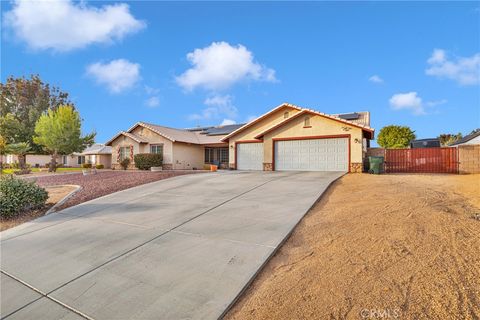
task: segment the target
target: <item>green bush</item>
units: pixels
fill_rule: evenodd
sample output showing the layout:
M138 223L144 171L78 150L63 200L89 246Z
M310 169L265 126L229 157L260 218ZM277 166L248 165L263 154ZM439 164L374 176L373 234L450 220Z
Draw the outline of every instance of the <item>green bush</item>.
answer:
M13 176L8 176L0 178L0 217L3 219L13 217L27 210L42 207L48 198L48 193L45 189L38 186L32 180L31 182L21 179L14 178Z
M142 153L140 154L136 154L134 157L135 166L139 169L142 170L150 170L151 167L157 167L162 166L163 162L163 158L161 154Z
M27 168L25 169L21 169L14 171L14 174L17 175L22 175L29 174L31 173L31 169Z
M92 164L90 163L84 163L83 165L82 163L82 168L87 169L88 169L92 168Z
M123 159L120 163L120 166L124 169L122 170L127 170L128 167L130 163L130 159L128 158Z
M96 169L104 169L104 165L102 164L97 164L96 167Z

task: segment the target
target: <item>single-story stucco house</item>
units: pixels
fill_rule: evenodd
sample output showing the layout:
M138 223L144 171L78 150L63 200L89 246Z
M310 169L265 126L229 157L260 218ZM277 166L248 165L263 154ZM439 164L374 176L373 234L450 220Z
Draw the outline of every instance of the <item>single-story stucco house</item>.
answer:
M81 153L73 153L69 155L59 155L57 158L57 163L65 167L81 167L85 163L92 163L93 165L102 164L106 168L110 168L111 164L111 147L100 144L93 144L92 146L88 147ZM26 164L27 164L33 167L44 167L51 162L51 155L37 154L26 154ZM6 164L13 164L18 162L18 156L9 154L4 156L2 162Z
M78 161L82 164L85 163L89 163L93 165L102 165L106 168L111 168L112 148L103 144L96 143L91 146L86 148L83 152L74 154L81 159Z
M25 157L25 163L33 167L44 167L51 162L51 155L37 154L27 154ZM66 167L80 167L83 162L81 157L75 154L69 155L59 155L57 158L57 163L62 165ZM11 164L18 163L18 156L9 154L4 157L3 163L7 164Z
M163 153L164 169L201 169L205 164L218 163L224 168L243 170L255 170L336 171L361 172L367 148L374 137L374 129L370 127L370 112L357 112L345 114L328 114L285 103L246 124L189 129L176 129L143 122L138 122L126 131L121 131L105 144L112 147L112 168L118 168L121 159L130 158L132 169L134 155L138 153Z
M451 144L450 146L455 147L457 147L463 145L480 145L480 130L479 130L475 132L474 132Z

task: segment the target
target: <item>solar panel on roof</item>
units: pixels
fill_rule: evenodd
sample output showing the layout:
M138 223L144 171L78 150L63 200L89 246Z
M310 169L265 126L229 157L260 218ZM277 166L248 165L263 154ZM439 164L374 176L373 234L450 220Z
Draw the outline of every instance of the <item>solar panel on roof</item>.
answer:
M339 118L346 120L354 120L359 119L360 115L361 114L355 113L351 113L347 114L343 114L339 115Z

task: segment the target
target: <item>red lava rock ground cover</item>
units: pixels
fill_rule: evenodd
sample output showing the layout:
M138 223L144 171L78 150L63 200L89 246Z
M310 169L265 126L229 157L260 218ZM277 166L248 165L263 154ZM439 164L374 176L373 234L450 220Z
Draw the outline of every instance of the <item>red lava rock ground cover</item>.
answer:
M107 171L105 172L100 172L94 175L88 175L84 176L80 173L40 177L35 178L38 185L42 186L63 185L68 184L79 185L84 188L78 192L58 209L63 209L75 205L109 194L126 189L140 185L176 176L201 172L197 171L166 171L162 172L138 171Z

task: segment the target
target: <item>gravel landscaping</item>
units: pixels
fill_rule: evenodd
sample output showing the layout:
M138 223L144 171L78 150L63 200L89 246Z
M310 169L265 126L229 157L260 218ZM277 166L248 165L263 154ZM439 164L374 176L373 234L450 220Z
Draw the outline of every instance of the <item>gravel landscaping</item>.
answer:
M37 184L41 186L63 185L68 184L75 185L79 185L84 188L78 192L58 209L63 209L93 199L109 194L143 184L181 175L196 173L200 173L202 171L167 171L161 172L139 171L106 171L92 175L74 174L50 176L36 177Z

